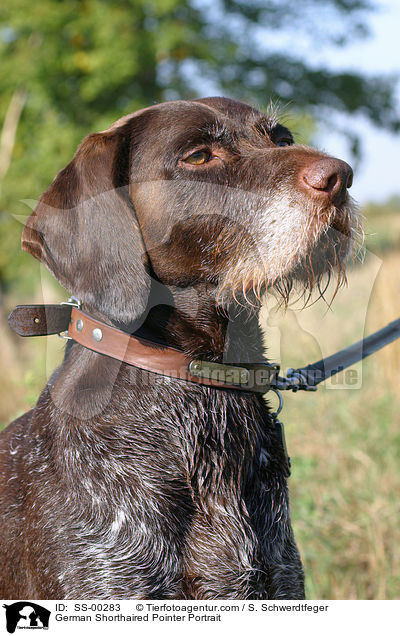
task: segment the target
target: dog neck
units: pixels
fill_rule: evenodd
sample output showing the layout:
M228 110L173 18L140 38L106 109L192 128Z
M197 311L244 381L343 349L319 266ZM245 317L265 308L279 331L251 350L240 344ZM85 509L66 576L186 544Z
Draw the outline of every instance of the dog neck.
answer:
M258 320L258 309L249 305L247 306L232 302L223 307L217 303L215 287L203 286L182 288L161 286L157 283L152 290L145 315L128 325L116 325L124 330L146 339L181 350L189 357L228 363L260 362L264 360L263 339Z

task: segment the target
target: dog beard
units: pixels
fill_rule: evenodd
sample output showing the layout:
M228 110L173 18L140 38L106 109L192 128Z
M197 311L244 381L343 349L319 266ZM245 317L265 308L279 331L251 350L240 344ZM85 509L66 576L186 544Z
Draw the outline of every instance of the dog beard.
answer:
M265 239L260 244L266 246L265 252L259 247L255 248L255 241L249 246L248 237L244 236L241 246L234 251L238 256L236 262L228 269L219 286L218 297L222 305L232 298L241 304L246 303L252 305L261 303L266 292L276 292L286 306L289 302L293 291L305 298L306 305L316 289L321 298L334 283L335 285L332 301L338 290L346 281L346 263L359 255L363 240L361 216L354 202L349 197L347 203L339 208L334 206L321 210L302 210L307 219L302 232L294 222L292 228L287 230L291 235L283 240L278 240L272 236L270 245ZM273 255L273 263L271 257L271 251ZM246 258L239 255L246 254Z

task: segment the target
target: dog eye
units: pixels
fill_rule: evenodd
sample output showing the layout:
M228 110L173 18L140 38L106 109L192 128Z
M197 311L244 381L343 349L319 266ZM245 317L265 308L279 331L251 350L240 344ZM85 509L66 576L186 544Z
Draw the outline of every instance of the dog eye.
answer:
M277 141L275 145L279 147L283 147L292 145L293 143L293 141L291 139L287 138L282 138Z
M211 157L211 155L208 151L202 150L200 150L193 153L187 157L184 161L193 165L200 165L205 163L209 161Z

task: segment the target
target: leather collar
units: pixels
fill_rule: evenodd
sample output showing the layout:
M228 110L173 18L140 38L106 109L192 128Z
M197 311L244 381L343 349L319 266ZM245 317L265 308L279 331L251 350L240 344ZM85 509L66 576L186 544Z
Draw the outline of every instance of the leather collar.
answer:
M75 304L69 302L58 305L27 305L17 306L9 315L9 323L12 329L22 336L48 335L57 333L80 344L86 348L146 371L189 382L222 389L234 389L262 393L266 393L271 387L279 373L279 366L266 363L231 365L188 358L183 352L171 347L163 347L148 340L133 336L114 327L107 325L85 313Z

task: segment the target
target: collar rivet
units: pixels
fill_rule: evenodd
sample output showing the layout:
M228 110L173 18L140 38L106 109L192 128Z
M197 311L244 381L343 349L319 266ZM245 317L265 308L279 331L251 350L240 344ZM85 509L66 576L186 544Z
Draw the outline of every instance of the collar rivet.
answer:
M94 328L92 332L92 337L94 341L99 342L102 340L103 334L101 329L97 328Z

